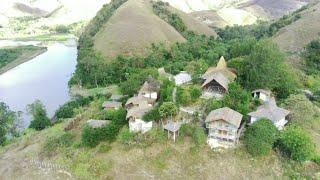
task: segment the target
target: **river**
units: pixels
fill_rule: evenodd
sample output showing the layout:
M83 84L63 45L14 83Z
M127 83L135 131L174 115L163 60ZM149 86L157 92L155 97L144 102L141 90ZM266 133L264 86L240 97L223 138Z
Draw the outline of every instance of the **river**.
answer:
M24 128L28 126L31 119L26 110L26 106L38 99L45 105L49 116L52 117L59 106L70 100L68 82L76 68L77 48L74 46L67 46L61 43L48 44L48 51L31 60L20 65L0 75L0 101L4 102L14 111L22 111L22 123L20 126Z

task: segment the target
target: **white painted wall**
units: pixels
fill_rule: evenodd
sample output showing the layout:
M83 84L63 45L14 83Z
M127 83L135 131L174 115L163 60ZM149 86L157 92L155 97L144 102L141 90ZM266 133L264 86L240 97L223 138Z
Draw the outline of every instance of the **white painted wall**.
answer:
M158 97L158 96L157 92L150 92L152 93L147 93L143 94L143 97L154 99L157 99Z
M129 123L129 128L130 132L140 132L144 133L147 132L152 129L152 124L154 123L150 122L146 122L140 119L135 119L137 120L130 120Z

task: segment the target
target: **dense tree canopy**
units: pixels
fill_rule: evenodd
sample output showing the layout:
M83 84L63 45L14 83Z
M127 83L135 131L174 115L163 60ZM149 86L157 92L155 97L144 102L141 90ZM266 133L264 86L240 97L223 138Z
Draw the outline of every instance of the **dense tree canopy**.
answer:
M306 52L304 54L306 67L305 69L307 73L311 74L315 74L320 75L320 40L318 39L313 41L308 44L306 48Z
M262 88L268 88L274 91L279 98L285 98L295 91L297 89L298 83L296 75L284 64L285 57L283 53L281 53L279 49L275 44L268 40L261 40L254 46L253 50L249 56L244 62L243 69L240 69L240 75L239 79L245 88L252 90Z

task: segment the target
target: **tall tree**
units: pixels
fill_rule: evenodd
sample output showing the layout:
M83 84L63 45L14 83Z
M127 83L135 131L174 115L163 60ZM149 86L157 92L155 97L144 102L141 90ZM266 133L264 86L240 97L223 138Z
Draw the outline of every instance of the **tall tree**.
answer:
M273 43L269 40L262 40L256 44L248 58L245 62L244 67L241 73L240 80L244 87L250 90L261 88L268 88L276 92L276 95L280 98L284 98L288 96L297 88L298 84L296 75L290 72L288 68L284 63L285 59L284 54L280 52L279 48Z
M15 130L16 132L15 126L16 128L15 124L18 118L18 114L10 110L8 106L5 103L1 102L0 103L0 145L2 145L6 142L8 134L15 135Z
M33 103L28 105L27 108L28 112L33 116L33 120L32 120L30 125L29 128L32 128L39 131L40 130L42 130L50 126L51 126L51 124L50 120L47 115L47 113L45 109L45 107L40 100L37 100Z

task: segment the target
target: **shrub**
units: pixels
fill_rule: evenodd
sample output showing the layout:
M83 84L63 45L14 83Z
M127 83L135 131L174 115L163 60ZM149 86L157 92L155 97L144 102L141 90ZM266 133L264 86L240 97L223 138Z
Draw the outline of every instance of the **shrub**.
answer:
M74 134L68 132L66 133L62 133L64 134L54 137L49 137L46 141L45 145L44 146L44 150L47 152L51 153L55 151L59 148L68 147L70 147L73 143L75 136Z
M177 115L178 111L178 108L174 103L170 102L166 102L162 104L159 109L159 113L161 117L166 118L168 117Z
M193 133L193 140L195 141L196 145L202 145L206 143L206 141L207 137L204 129L200 127L196 127Z
M76 97L75 99L70 101L59 107L59 109L55 112L55 116L59 119L70 118L74 117L74 109L78 108L82 106L88 105L93 99L93 97L86 97L78 96L80 97Z
M47 115L47 113L43 104L38 100L35 101L35 102L27 106L28 111L33 117L33 121L32 119L30 126L29 124L29 128L32 128L38 131L39 131L51 126L51 122Z
M159 121L161 118L159 111L159 107L156 107L154 108L148 112L143 116L143 120L148 121Z
M93 147L97 146L102 139L102 128L94 128L87 126L85 127L84 128L82 134L82 141L83 145L84 145L88 147Z
M102 144L99 148L99 152L101 153L105 153L109 152L112 148L109 144Z
M292 125L283 132L282 133L279 140L279 146L278 146L281 152L285 155L294 160L301 161L303 161L310 160L315 153L315 145L312 141L310 136L304 131L299 127L297 126Z
M190 137L193 135L194 128L195 127L190 124L183 124L180 129L180 132L179 133L181 137L191 136Z
M131 132L130 131L128 127L126 126L122 128L118 135L118 138L119 142L125 145L130 145L134 140L135 134Z
M202 92L201 88L197 86L191 86L189 90L192 101L194 102L201 96Z
M244 139L244 143L247 150L251 155L256 156L263 156L269 154L272 149L278 137L278 131L277 129L271 121L267 119L260 119L254 123L250 126L248 128L245 132Z
M55 31L58 33L69 33L70 31L69 27L64 25L59 25L55 27Z

